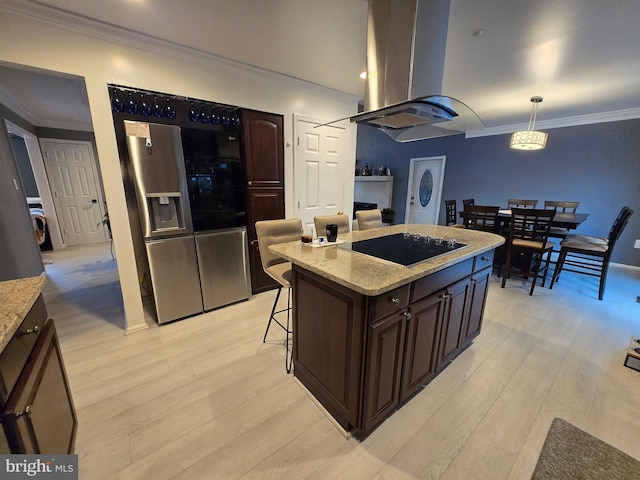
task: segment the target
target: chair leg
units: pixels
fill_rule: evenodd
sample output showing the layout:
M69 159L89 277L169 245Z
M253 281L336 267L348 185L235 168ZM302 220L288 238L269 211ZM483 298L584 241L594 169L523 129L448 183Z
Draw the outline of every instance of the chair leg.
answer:
M599 300L603 300L604 290L605 292L605 286L608 269L609 264L608 260L602 263L601 272L599 286L599 297L598 295Z
M501 288L505 288L506 282L509 275L509 271L511 263L511 248L507 249L505 261L502 268L502 281Z
M566 255L566 251L561 249L561 251L558 258L551 281L550 289L552 289L554 284L558 281L561 272L564 265Z
M551 258L552 252L551 250L547 252L547 256L545 270L542 282L542 287L544 287L548 273L551 262Z
M290 303L291 301L291 288L288 289L287 306L287 318L285 332L286 336L285 343L285 364L286 372L289 373L291 372L293 361L293 345L290 352L289 346L292 341L292 339L290 343L290 336L292 332L290 321L290 317L291 307Z
M275 299L266 329L263 338L263 343L266 343L266 337L268 333L272 320L275 320L275 312L279 298L281 293L282 287L279 287Z
M535 257L536 257L535 264L533 267L533 277L529 295L532 295L534 291L540 271L540 266L541 268L543 258L542 257L543 253L534 253Z
M263 338L263 343L266 343L266 338L272 321L276 322L285 332L285 367L288 374L291 371L293 362L292 347L290 351L290 343L292 346L292 341L290 341L290 335L292 334L291 323L291 289L288 287L287 298L287 308L282 310L276 311L281 292L283 287L279 287L275 298L267 326ZM287 317L284 326L275 316L275 315L286 311Z

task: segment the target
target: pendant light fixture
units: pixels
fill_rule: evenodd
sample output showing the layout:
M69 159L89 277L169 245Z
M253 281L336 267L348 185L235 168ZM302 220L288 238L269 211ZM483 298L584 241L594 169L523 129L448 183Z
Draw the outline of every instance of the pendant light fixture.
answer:
M527 130L513 133L510 144L510 148L522 150L537 150L544 149L547 142L548 134L544 132L534 130L534 124L536 119L538 104L542 102L543 98L539 96L535 96L530 99L533 104L529 125Z

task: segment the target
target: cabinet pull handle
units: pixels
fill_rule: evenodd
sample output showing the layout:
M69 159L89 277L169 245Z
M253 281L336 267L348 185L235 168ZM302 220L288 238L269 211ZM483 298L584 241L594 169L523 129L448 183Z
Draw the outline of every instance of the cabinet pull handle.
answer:
M483 261L488 262L490 260L489 257L482 256L481 259Z
M412 315L410 312L404 312L403 315L405 316L406 320L407 320L411 319Z
M26 335L37 334L40 332L40 328L37 325L32 328L28 328L25 333Z
M399 298L393 297L391 299L391 303L393 303L395 305L399 305L400 301Z
M447 290L439 297L443 299L448 299L452 297L453 297L454 293Z
M252 181L248 181L248 186L252 186Z

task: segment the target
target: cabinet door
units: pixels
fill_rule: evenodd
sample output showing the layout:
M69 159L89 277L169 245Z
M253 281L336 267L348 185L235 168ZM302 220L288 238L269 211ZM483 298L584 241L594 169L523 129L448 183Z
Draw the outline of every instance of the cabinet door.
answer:
M411 315L407 325L405 355L400 401L402 402L427 383L435 376L439 334L439 330L445 310L446 300L445 295L446 291L442 290L409 306Z
M470 276L448 287L445 294L447 303L441 329L437 367L437 372L446 367L461 350L462 344L462 329L466 322L467 306L471 282Z
M471 277L471 281L469 305L469 310L466 324L463 330L463 337L462 341L463 347L470 343L473 339L480 334L485 307L492 267L480 271Z
M243 110L241 114L242 120L247 187L284 187L284 151L283 128L283 117L280 115L249 110Z
M53 321L47 320L33 350L3 411L2 422L12 453L29 454L73 454L77 424L77 419Z
M405 334L407 312L399 312L369 327L367 346L366 373L362 427L361 432L365 434L386 417L399 403L399 397Z
M35 344L38 337L38 332L42 329L47 318L46 307L42 295L39 295L28 313L4 349L0 353L0 407L6 402L19 377L23 367L27 360Z
M249 188L247 192L248 200L248 220L247 231L249 242L249 253L252 293L255 294L278 287L278 283L265 273L262 267L255 228L255 222L262 220L267 220L284 218L284 190L281 188Z

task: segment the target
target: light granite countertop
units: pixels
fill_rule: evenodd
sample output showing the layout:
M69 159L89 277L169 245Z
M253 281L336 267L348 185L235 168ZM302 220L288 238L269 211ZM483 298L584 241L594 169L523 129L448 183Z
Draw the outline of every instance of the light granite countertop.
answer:
M41 292L46 277L44 273L39 276L0 282L0 351L1 353L35 302Z
M356 231L338 236L338 241L345 240L345 247L350 242L399 233L407 232L443 238L445 242L449 239L453 239L468 246L437 257L407 267L349 250L335 245L315 247L297 241L269 246L272 252L294 264L367 296L376 296L410 282L431 274L484 252L492 250L504 243L504 238L498 235L474 230L433 225L409 224L385 227L363 231Z

